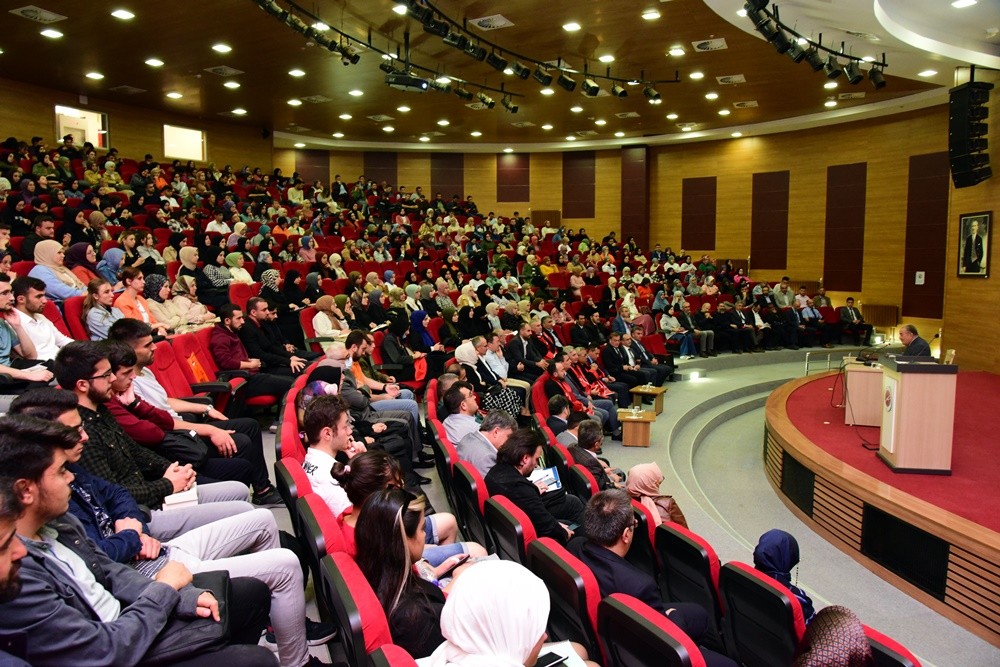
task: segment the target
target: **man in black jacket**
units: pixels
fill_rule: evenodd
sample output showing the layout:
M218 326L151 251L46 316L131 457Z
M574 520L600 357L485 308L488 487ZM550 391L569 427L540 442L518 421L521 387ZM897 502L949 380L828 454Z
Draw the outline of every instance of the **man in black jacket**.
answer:
M583 503L574 496L563 494L560 503L544 503L541 495L547 491L526 479L536 467L542 455L542 447L537 433L528 429L520 429L511 435L497 453L497 462L485 477L485 482L490 495L504 495L528 515L539 537L550 537L563 544L575 533L564 524L579 524L583 517Z
M588 324L587 319L584 314L580 313L576 317L576 322L571 329L571 342L573 346L587 348L592 342L597 342L594 336L596 329L592 332Z
M532 383L541 376L548 367L549 362L543 359L543 355L533 339L531 328L528 323L522 323L519 328L518 333L506 346L505 355L510 367L508 374L510 377Z
M574 463L584 466L594 477L600 490L604 490L623 486L623 479L602 460L598 458L597 452L601 447L603 435L600 423L590 418L580 423L577 432L578 442L568 448Z
M250 358L259 359L262 363L262 370L267 373L290 376L297 375L306 367L307 359L303 356L298 356L297 351L291 344L285 343L276 328L268 325L270 318L270 309L266 299L259 297L252 297L247 304L247 322L239 329L239 336Z
M638 386L646 381L645 376L639 372L638 364L628 365L628 359L621 345L621 335L615 331L609 335L608 343L601 352L601 361L606 371L618 381L625 383L630 388Z

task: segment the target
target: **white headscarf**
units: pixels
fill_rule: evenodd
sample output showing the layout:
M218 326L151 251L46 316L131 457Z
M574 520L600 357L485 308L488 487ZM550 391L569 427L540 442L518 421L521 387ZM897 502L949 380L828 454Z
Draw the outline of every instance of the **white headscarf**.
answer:
M478 360L478 353L470 340L458 346L454 353L455 359L460 363L470 366L475 367Z
M520 565L510 561L484 561L470 568L456 579L441 615L441 630L445 640L426 661L428 667L521 667L544 633L549 614L549 594L542 580Z

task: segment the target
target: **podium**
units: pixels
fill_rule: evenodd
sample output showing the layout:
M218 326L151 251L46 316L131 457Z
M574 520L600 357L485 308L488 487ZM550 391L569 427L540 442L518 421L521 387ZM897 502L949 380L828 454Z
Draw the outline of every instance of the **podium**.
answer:
M887 357L883 365L880 445L878 455L894 472L913 472L933 474L950 474L955 407L957 366L939 363L926 357Z
M844 366L844 377L845 393L844 397L845 409L844 423L848 425L869 426L880 427L882 422L882 410L881 406L883 375L881 367L867 365L855 359L849 359Z

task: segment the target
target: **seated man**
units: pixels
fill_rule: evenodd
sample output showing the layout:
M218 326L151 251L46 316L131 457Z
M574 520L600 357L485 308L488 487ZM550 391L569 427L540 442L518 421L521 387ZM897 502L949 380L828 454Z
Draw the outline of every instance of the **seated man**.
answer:
M505 349L505 355L509 364L509 377L532 383L542 375L549 365L538 345L533 339L531 326L527 322L522 322L515 337L508 343Z
M586 395L581 387L577 384L576 379L566 373L567 360L561 351L554 357L545 377L545 393L550 398L557 395L563 395L569 400L572 410L584 412L598 420L611 436L613 440L620 440L622 434L615 404L609 399L596 398Z
M618 400L618 406L623 408L631 405L631 395L629 391L629 385L606 372L597 362L601 357L601 344L592 344L586 348L581 347L576 349L575 354L576 363L575 368L580 371L584 379L591 384L605 387L616 395Z
M601 447L603 436L599 423L589 418L578 425L578 442L568 448L575 464L583 465L594 477L600 490L605 490L611 488L622 488L624 484L624 477L620 471L616 471L598 457L598 451Z
M549 399L548 406L549 416L545 423L556 437L566 430L568 418L571 412L569 400L563 394L556 394Z
M638 364L628 356L622 346L621 334L613 331L608 337L608 343L601 351L601 361L606 371L618 381L622 382L630 388L646 383L646 377L640 373Z
M0 634L23 642L25 658L36 667L87 664L135 664L157 658L157 649L180 650L169 662L177 663L203 655L205 661L236 660L242 665L274 665L273 656L256 645L267 622L270 609L270 594L265 584L251 577L232 578L228 605L229 645L247 644L240 648L221 646L209 656L212 647L197 645L197 626L220 621L219 603L211 592L192 586L192 573L180 562L167 563L152 579L111 559L89 541L79 521L67 512L74 475L66 470L66 450L76 447L80 433L63 425L21 415L0 419L0 469L4 470L4 506L12 498L24 508L15 525L18 536L6 538L23 541L28 553L19 561L19 592L0 605Z
M805 306L800 310L799 317L802 323L808 331L813 332L814 337L817 335L821 343L824 348L833 348L832 340L836 337L837 326L826 323L823 316L815 305L813 299L807 298Z
M656 580L625 559L631 545L637 524L629 496L625 491L613 489L601 492L591 498L584 513L583 529L587 539L572 540L568 548L589 567L597 580L602 598L620 592L635 597L666 616L697 643L708 629L708 614L699 604L664 602L660 595ZM736 667L736 663L723 655L701 648L706 663L714 667Z
M276 326L270 326L270 311L267 301L260 297L253 297L247 301L247 321L239 330L239 336L250 358L261 360L261 370L270 374L296 376L306 368L308 357L289 343L285 342Z
M8 375L11 379L5 386L5 394L18 393L32 387L46 386L53 376L52 372L44 365L36 359L36 352L31 338L22 325L13 306L14 298L9 276L4 273L0 273L0 332L0 372ZM11 353L16 353L19 358L14 358Z
M310 481L312 491L320 496L337 518L353 506L345 491L333 476L333 470L338 464L337 456L344 458L343 465L355 456L366 451L365 444L354 440L352 436L349 406L341 397L333 395L315 397L306 407L302 423L307 449L302 467Z
M526 478L535 470L542 455L542 446L537 433L528 429L519 429L512 434L498 451L496 463L484 478L490 495L504 495L527 514L539 537L550 537L563 544L574 534L569 525L579 525L583 517L583 503L575 496L563 494L558 503L547 503L543 501L543 493L548 492Z
M865 322L860 310L854 307L854 300L851 296L846 299L846 305L840 309L840 319L843 332L852 331L854 336L856 345L869 346L873 329L872 325Z
M239 336L239 332L245 326L245 318L242 310L234 304L226 304L219 309L217 313L221 321L214 326L210 340L209 351L219 370L232 371L237 370L246 371L249 375L246 382L240 389L242 396L246 398L257 396L284 396L292 386L293 381L289 376L261 372L262 362L257 358L250 358Z
M626 333L622 338L622 346L628 349L640 367L640 371L646 376L648 383L654 386L662 386L673 374L673 362L662 363L642 345L642 340L645 334L642 326L633 326L631 333Z
M453 384L444 395L444 402L445 416L442 422L448 439L455 445L468 434L479 430L479 423L476 417L479 412L478 400L470 384L463 381L458 381Z
M193 573L225 569L232 576L254 577L266 583L272 595L273 627L279 654L287 665L306 665L308 645L319 645L334 637L333 625L313 622L306 618L302 567L294 552L281 548L274 516L268 509L247 507L247 511L188 531L176 536L162 534L125 489L93 475L76 465L85 449L88 438L82 427L75 396L69 391L46 388L31 391L16 399L11 408L11 415L25 415L69 426L78 437L77 445L66 451L66 468L76 476L71 485L69 512L79 520L88 536L113 561L128 565L151 578L170 562L181 562ZM186 507L171 512L186 512Z
M590 416L582 412L572 412L567 419L566 429L557 436L556 441L568 447L570 447L577 444L579 437L578 430L581 423L591 419Z
M469 433L455 444L460 459L469 462L485 478L491 468L495 465L498 451L517 428L517 421L504 410L493 410L485 416L477 431Z
M43 314L47 303L45 292L45 282L29 276L22 276L15 279L12 284L13 295L15 300L14 307L24 331L30 338L35 350L34 358L40 361L52 361L60 349L73 340L58 330L52 322Z
M903 356L922 356L931 357L931 351L928 342L920 337L917 328L911 324L905 324L900 328L899 337L901 342L907 346L903 353Z

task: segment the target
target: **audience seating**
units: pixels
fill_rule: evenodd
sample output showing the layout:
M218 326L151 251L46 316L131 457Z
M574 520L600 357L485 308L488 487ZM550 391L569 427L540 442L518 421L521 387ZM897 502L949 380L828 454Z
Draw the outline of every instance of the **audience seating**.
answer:
M293 529L298 537L302 535L302 529L299 523L299 515L296 509L299 498L312 494L311 485L309 480L301 466L301 462L288 458L277 460L274 465L275 479L275 487L281 497L293 523Z
M435 466L449 505L453 508L457 508L458 504L454 495L453 484L453 463L458 460L457 452L454 447L446 438L442 439L441 434L437 433L435 428L435 433L432 439L432 448L435 459ZM461 517L457 517L461 522Z
M569 467L567 476L564 479L564 483L567 487L568 491L579 498L585 503L600 491L596 480L590 471L580 464L574 464Z
M563 444L558 442L553 438L548 441L543 447L543 451L546 465L550 467L555 466L560 476L560 480L568 480L569 474L569 469L573 464L573 459L567 448Z
M56 303L47 299L43 314L55 327L59 332L68 337L74 337L69 329L61 311Z
M488 494L485 483L479 472L466 461L455 460L453 464L453 491L457 504L456 508L461 516L463 528L467 539L477 542L492 552L492 543L485 524L483 512Z
M159 383L166 389L168 395L189 400L207 400L214 405L218 404L216 397L230 395L231 387L225 382L191 382L185 373L172 345L166 341L159 341L155 346L151 370Z
M377 649L368 656L372 667L417 667L418 663L402 648L393 644L388 644Z
M544 387L545 375L544 375L532 384L530 397L532 410L537 421L542 425L550 415L548 408L548 400Z
M218 387L213 391L215 406L219 411L226 411L231 401L235 404L234 398L242 385L246 382L246 372L233 372L220 374L214 360L208 350L204 349L195 332L175 336L170 342L180 363L181 371L193 387L196 383L211 382ZM234 414L238 414L238 410L230 410Z
M387 619L378 599L355 562L345 553L338 552L323 557L320 584L324 589L324 596L333 603L334 622L339 628L338 638L350 667L368 667L368 653L392 642Z
M604 598L598 606L597 620L598 634L603 654L608 657L604 667L704 667L706 663L700 650L689 637L663 614L631 596L616 593Z
M805 632L805 622L799 601L786 587L744 563L731 562L722 566L719 579L720 590L725 601L726 614L724 618L727 636L731 644L732 657L747 667L772 667L776 665L790 665Z
M314 583L321 580L321 559L328 554L346 551L346 545L337 519L321 497L312 492L299 498L295 504L296 524L300 529L298 535L305 548L307 563L312 573ZM331 601L324 597L325 589L321 587L316 587L317 600L322 618L331 618Z
M626 558L631 563L645 572L655 579L658 578L659 567L653 547L655 527L660 523L659 515L653 517L649 510L636 500L632 500L633 513L637 522L634 530L632 543Z
M484 519L496 549L496 554L501 558L527 565L527 547L537 538L534 527L529 517L517 506L505 496L497 495L489 498L484 505Z
M66 324L70 332L71 337L77 340L89 340L89 335L83 320L83 308L84 296L76 296L66 299L63 303L63 309Z
M329 337L317 337L313 322L313 318L318 311L313 305L299 310L299 319L300 325L303 331L305 345L308 350L319 353L324 352L323 343L332 343L336 339Z
M261 287L261 283L254 283L250 285L243 283L231 283L229 287L229 296L230 302L238 306L246 313L247 305L248 300L254 296L258 295Z
M868 626L864 626L866 636L872 649L875 660L875 667L920 667L921 663L907 648L895 640Z

